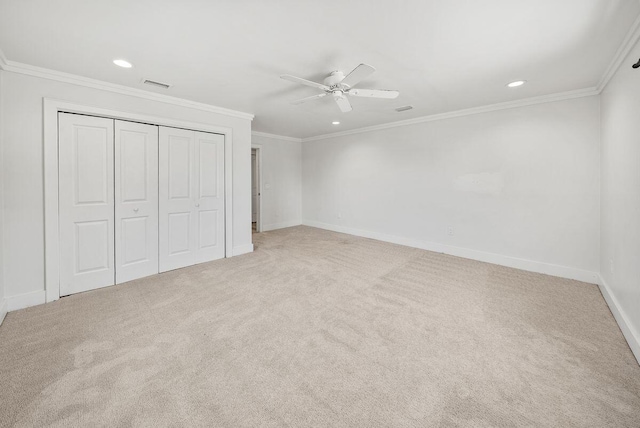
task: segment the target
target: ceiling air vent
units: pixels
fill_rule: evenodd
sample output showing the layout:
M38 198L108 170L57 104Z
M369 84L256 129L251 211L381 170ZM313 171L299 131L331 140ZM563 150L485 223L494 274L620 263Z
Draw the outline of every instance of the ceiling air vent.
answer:
M413 109L413 106L409 105L405 106L399 107L395 109L397 112L401 112Z
M167 89L169 89L172 85L160 82L155 81L148 79L144 79L143 78L142 83L146 84L160 88Z

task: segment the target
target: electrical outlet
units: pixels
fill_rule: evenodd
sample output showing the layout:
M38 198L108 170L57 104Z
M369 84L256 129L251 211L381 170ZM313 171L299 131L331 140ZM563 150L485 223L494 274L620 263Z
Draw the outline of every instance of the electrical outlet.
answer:
M611 274L615 273L614 272L614 261L615 260L611 259L609 261L609 269Z
M448 226L447 229L447 234L450 236L454 236L454 227L452 226Z
M338 219L341 219L342 217L341 213L338 213L337 216Z

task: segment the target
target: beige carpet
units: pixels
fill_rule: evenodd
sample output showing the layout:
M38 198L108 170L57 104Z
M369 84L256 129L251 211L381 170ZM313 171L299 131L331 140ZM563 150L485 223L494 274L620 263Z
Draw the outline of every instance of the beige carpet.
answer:
M252 254L192 267L114 287L68 297L54 303L10 313L0 328L0 413L2 426L141 426L388 427L476 426L640 427L640 370L596 286L310 228L297 227L254 235L257 249Z

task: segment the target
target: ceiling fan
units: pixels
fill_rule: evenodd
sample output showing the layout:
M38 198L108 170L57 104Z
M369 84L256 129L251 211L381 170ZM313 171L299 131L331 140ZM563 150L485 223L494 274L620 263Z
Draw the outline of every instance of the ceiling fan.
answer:
M291 102L295 105L309 101L322 98L328 95L332 96L342 112L350 112L352 108L347 96L390 99L394 99L399 96L399 91L389 90L367 89L357 89L352 87L374 72L375 68L366 64L360 64L346 76L341 71L334 71L320 83L285 74L280 76L282 79L323 90L325 92L315 95Z

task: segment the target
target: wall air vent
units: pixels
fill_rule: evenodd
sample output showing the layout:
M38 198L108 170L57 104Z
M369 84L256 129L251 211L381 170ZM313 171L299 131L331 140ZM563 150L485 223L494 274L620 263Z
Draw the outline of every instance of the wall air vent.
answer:
M395 109L397 112L401 112L413 109L413 106L409 105L405 106L399 107Z
M144 79L143 78L142 83L146 84L160 88L167 89L169 89L172 85L160 82L155 81L148 79Z

